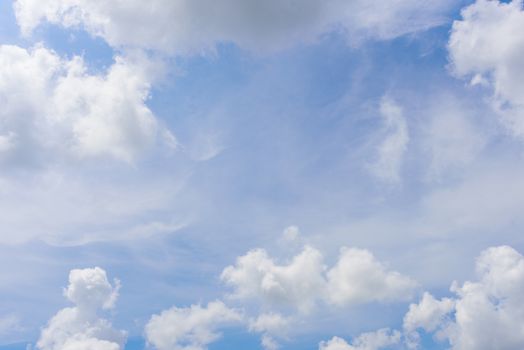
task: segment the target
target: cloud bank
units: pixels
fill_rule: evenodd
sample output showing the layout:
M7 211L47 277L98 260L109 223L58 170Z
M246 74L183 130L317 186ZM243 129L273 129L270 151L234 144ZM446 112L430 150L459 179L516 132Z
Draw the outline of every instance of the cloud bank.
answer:
M321 34L335 30L344 31L352 41L367 38L387 39L408 33L426 29L443 23L451 1L438 1L393 0L385 4L380 1L345 1L341 0L327 1L314 0L300 1L250 1L228 0L218 3L208 0L154 0L147 3L140 1L96 1L76 0L72 1L56 0L35 1L31 0L17 0L14 6L18 22L23 33L28 34L44 21L68 27L81 27L93 35L104 38L111 46L152 49L173 54L199 53L212 50L220 43L233 43L256 51L280 49L296 43L314 40Z

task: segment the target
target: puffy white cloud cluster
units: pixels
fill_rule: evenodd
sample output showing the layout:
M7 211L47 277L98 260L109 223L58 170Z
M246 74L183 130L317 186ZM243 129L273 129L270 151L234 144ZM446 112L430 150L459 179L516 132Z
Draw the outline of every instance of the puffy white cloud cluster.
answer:
M504 246L489 249L482 253L477 262L477 271L480 277L479 282L467 282L461 287L455 287L454 290L458 297L456 302L455 323L451 325L448 331L448 337L454 349L491 349L497 347L501 349L512 349L524 347L524 334L522 326L524 322L524 257L512 248Z
M226 267L222 273L221 278L224 282L234 288L232 297L240 299L254 298L273 305L282 306L290 305L304 312L311 310L316 300L323 292L325 286L323 258L319 251L307 245L301 253L294 257L288 265L277 265L269 256L265 250L261 249L250 250L246 255L237 258L236 265Z
M524 59L524 36L516 34L524 31L524 14L522 1L516 0L509 2L504 2L488 0L478 0L474 3L462 10L462 20L454 22L449 42L449 53L452 71L458 76L471 79L471 84L478 84L486 86L493 90L492 104L502 117L503 121L516 135L524 136L524 74L521 68L521 63Z
M0 158L14 161L35 156L37 154L48 151L45 156L60 154L65 157L88 157L107 156L128 162L131 162L153 145L158 137L169 133L159 126L158 122L145 103L149 95L152 71L139 57L117 57L114 64L105 72L90 72L80 56L69 60L60 58L55 52L40 46L29 49L3 44L0 48L0 99L3 107L0 113Z
M409 300L417 284L413 280L394 271L390 271L373 256L369 251L355 248L342 248L337 262L332 268L328 269L324 266L322 254L314 248L306 246L301 253L297 255L287 264L279 265L263 250L259 249L250 251L245 255L238 258L235 265L227 267L223 272L221 277L224 282L233 288L232 297L238 299L254 299L273 306L290 307L296 308L301 312L309 312L318 301L340 306L364 303L377 301L381 302L405 300Z
M332 30L345 31L352 39L364 37L388 38L428 28L443 23L451 1L392 0L385 3L381 1L308 0L304 1L293 0L289 1L226 0L219 3L211 0L154 0L146 2L135 0L104 1L100 0L16 0L15 7L17 19L23 32L28 34L44 20L67 27L82 27L92 34L103 38L111 45L117 47L135 47L153 49L176 54L194 53L214 48L217 43L230 42L255 50L281 48L297 42L315 39L319 34Z
M403 320L403 333L385 328L374 332L365 333L355 338L351 344L338 337L334 337L329 341L320 343L319 350L354 350L359 349L374 350L400 344L410 349L418 349L420 345L420 330L433 335L435 340L442 342L448 342L452 350L485 350L492 349L511 350L524 348L524 275L524 256L509 246L491 247L480 254L476 263L478 282L467 281L461 286L454 282L450 290L456 294L456 297L437 299L428 292L424 293L419 303L411 304Z
M420 330L433 335L437 341L448 342L453 350L493 349L510 350L524 348L524 333L522 327L524 323L524 256L508 246L491 247L480 254L476 264L478 281L467 281L461 286L454 282L451 289L455 297L437 299L429 293L424 293L419 303L411 304L403 320L403 332L386 328L364 333L348 342L338 337L319 343L319 350L376 350L400 346L415 349L419 348ZM43 330L37 345L40 350L121 350L127 333L113 329L109 321L100 317L99 311L113 307L118 296L119 282L112 284L108 281L105 271L99 268L72 270L69 277L69 285L63 293L76 306L60 310ZM261 345L268 350L279 349L278 338L285 338L289 329L295 326L293 317L288 317L276 312L266 312L252 318L246 317L244 310L230 308L220 300L203 306L199 304L181 308L173 307L151 317L145 328L145 332L148 342L158 350L204 350L221 336L219 328L234 325L245 325L251 332L262 333ZM351 249L343 249L338 264L349 270L358 263L369 268L347 278L356 284L370 275L373 283L366 282L363 287L371 293L370 300L354 299L363 302L379 298L371 292L373 288L382 290L390 288L382 281L376 282L376 276L387 276L396 273L385 272L384 267L375 260L369 252L354 249L352 255L347 253ZM271 286L279 285L282 294L293 271L299 270L301 259L306 259L313 248L305 248L289 265L281 266L261 260L261 271L249 270L252 276L258 274L251 283L261 283L267 277ZM240 294L244 297L266 298L260 290L251 285L246 291L260 294ZM258 249L238 259L238 265L225 269L231 273L247 266L241 262ZM235 276L248 276L246 271ZM325 278L328 287L330 282Z
M454 309L455 305L454 300L447 298L440 300L435 299L430 293L425 292L421 300L418 304L411 304L407 313L404 318L403 325L404 330L406 333L407 344L409 348L416 348L420 339L417 330L419 328L423 329L427 332L434 332L449 322L449 314ZM437 336L441 336L440 332Z
M340 254L338 261L331 269L327 271L327 285L328 299L330 303L341 306L345 305L365 303L375 301L383 302L396 301L406 301L410 299L414 290L417 286L416 282L410 278L399 273L388 269L374 257L372 253L367 250L352 248L342 248Z
M114 286L109 282L105 271L100 268L97 267L79 270L71 270L69 277L69 284L64 294L75 306L60 310L49 322L42 332L36 348L43 350L122 350L126 337L125 332L114 329L109 321L99 316L99 311L113 307L118 296L119 282L115 281Z
M363 333L357 337L349 344L343 339L338 337L334 337L330 340L326 342L321 342L319 345L319 350L377 350L386 348L399 343L401 339L401 334L399 331L395 331L385 328L374 332Z
M240 323L246 326L249 331L261 334L261 343L265 350L279 349L278 341L287 337L289 330L295 327L297 316L312 311L318 301L339 306L377 301L395 301L409 299L417 284L412 280L388 269L380 263L367 250L343 248L337 264L329 270L324 267L322 254L314 248L307 246L286 265L278 265L263 249L255 249L238 258L235 265L225 268L221 276L222 280L233 288L233 292L230 296L248 310L252 310L247 306L250 301L262 304L264 311L251 317L228 307L221 301L212 302L205 306L195 305L185 308L173 307L153 316L146 327L147 341L160 350L168 349L203 350L211 343L219 338L218 328L233 323ZM363 344L379 344L387 333L390 338L397 335L381 331L374 335L364 335L356 341L357 349L364 349Z
M173 307L158 314L152 316L145 329L147 340L159 350L205 350L209 344L220 338L220 334L216 330L217 327L240 322L243 317L239 311L229 308L221 301L209 302L205 307L198 305L192 305L186 308Z
M479 279L475 282L467 281L461 286L454 283L451 290L456 293L456 298L437 300L426 293L420 303L412 305L404 320L404 328L409 332L419 329L436 333L437 339L449 341L453 350L472 350L497 349L506 350L524 348L524 332L522 326L524 322L524 257L512 248L507 246L492 247L483 252L477 260L476 268Z

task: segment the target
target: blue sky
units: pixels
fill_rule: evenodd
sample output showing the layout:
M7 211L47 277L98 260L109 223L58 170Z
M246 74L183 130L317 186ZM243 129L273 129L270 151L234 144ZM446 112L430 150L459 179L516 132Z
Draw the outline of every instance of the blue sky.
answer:
M524 349L523 317L524 273L523 208L524 69L524 9L521 1L347 1L165 0L141 1L50 0L2 0L0 8L0 349L80 350L156 349L160 350L283 349L355 350L416 349L507 349Z

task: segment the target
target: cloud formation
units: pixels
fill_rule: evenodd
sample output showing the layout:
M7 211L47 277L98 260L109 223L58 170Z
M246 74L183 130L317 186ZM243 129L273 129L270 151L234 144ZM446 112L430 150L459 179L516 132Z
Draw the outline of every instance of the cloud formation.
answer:
M381 302L409 300L417 284L411 279L387 268L382 264L367 250L352 248L342 248L337 262L332 268L328 269L324 266L322 254L313 247L307 246L287 264L279 264L269 257L265 250L259 249L253 250L238 258L235 265L227 267L222 273L221 278L225 283L233 288L232 297L236 299L251 299L277 307L293 307L303 313L310 312L318 301L339 306L343 306L367 303L376 301Z
M411 349L420 349L420 330L433 335L436 341L449 343L452 350L479 350L498 349L505 350L520 349L524 347L524 334L521 327L524 322L524 257L510 246L491 247L482 252L476 262L477 281L467 281L461 286L455 282L450 286L455 297L437 299L426 291L419 303L411 304L403 320L403 334L404 344ZM352 349L360 343L364 349L376 349L387 345L387 339L400 341L401 333L395 330L389 338L385 330L380 330L375 333L369 333L369 337L357 337L351 346L337 336L327 343L321 343L321 349L337 350ZM378 340L372 347L365 347L366 342L357 343L360 339Z
M259 315L258 317L250 320L248 326L250 331L260 333L262 333L261 344L265 350L275 350L279 348L279 345L275 339L275 336L282 337L286 335L290 326L291 319L285 317L278 313L271 312Z
M13 161L47 151L53 155L57 153L65 157L86 158L104 156L128 162L133 161L154 145L155 141L170 133L161 127L153 114L145 103L148 98L151 84L150 77L152 73L142 61L138 61L130 57L116 57L115 62L106 72L90 73L82 58L76 56L69 60L61 58L54 52L40 45L28 50L17 46L1 45L0 50L0 98L3 102L3 107L0 113L0 159Z
M256 51L278 49L295 43L313 40L323 33L334 30L339 30L347 34L352 41L368 37L386 39L428 28L444 23L446 11L450 8L451 1L439 1L393 0L388 2L359 0L349 2L341 0L327 1L314 0L300 1L281 1L231 0L221 1L220 5L211 0L154 0L147 3L135 0L129 1L46 0L42 1L26 0L17 0L14 6L18 22L23 33L28 34L43 21L69 27L82 27L93 35L103 37L111 46L153 49L174 54L198 53L213 49L218 43L233 43Z
M185 308L174 307L163 311L157 315L153 315L145 327L145 331L148 342L155 346L159 350L205 350L209 344L220 338L221 334L216 331L217 327L240 322L243 316L239 311L229 308L221 301L207 303L207 306L195 305Z
M384 120L383 137L377 148L377 154L375 162L370 165L370 171L379 179L391 183L398 183L401 179L401 171L404 157L409 141L409 132L407 122L401 107L393 100L387 96L382 98L380 105L380 114Z
M447 338L451 345L452 349L461 350L515 349L524 347L524 334L522 330L524 319L524 257L508 245L488 249L481 254L477 260L476 267L478 281L467 281L461 286L454 284L451 290L458 295L455 299L454 320L448 324L441 322L439 326L442 331L441 337ZM428 324L421 324L422 329ZM441 316L436 313L435 317Z
M349 344L343 339L338 337L334 337L330 340L326 342L321 342L319 345L319 350L378 350L386 348L399 343L401 339L401 333L398 331L392 331L389 329L385 328L374 332L363 333L357 337Z
M100 268L96 267L81 270L77 269L70 272L68 287L64 290L64 294L68 300L75 304L75 306L62 309L51 319L43 330L37 343L37 348L41 350L122 350L126 339L126 332L115 330L109 321L99 316L100 310L113 308L117 298L120 284L117 280L112 286L107 278L106 272Z
M169 219L147 216L153 210L165 209L181 179L159 179L161 171L136 166L141 162L159 155L168 155L177 146L174 136L155 116L147 105L151 87L161 68L141 54L118 55L110 67L98 70L92 68L80 57L64 58L40 44L28 49L13 45L0 45L0 156L0 192L2 196L0 215L5 227L0 242L18 243L37 238L53 244L81 244L96 240L110 240L142 236L157 232L174 231L178 226ZM143 182L144 177L157 180Z
M492 105L502 118L503 123L516 135L524 137L524 81L521 63L524 58L524 36L514 34L524 31L524 14L522 1L516 0L509 2L479 0L462 10L462 19L454 22L448 46L452 72L459 77L470 79L472 85L480 85L489 88L492 92Z

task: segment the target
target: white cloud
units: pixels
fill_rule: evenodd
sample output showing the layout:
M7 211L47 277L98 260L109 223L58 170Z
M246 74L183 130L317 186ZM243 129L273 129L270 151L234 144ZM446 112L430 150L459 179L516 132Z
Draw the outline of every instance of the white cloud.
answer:
M417 285L413 280L387 268L375 259L369 251L352 248L343 248L337 263L329 271L324 267L322 254L312 247L306 246L301 253L294 257L288 264L279 265L272 260L264 250L259 249L250 251L245 255L238 258L235 266L230 266L224 269L221 277L223 281L234 288L233 297L239 299L253 299L274 307L282 307L291 306L302 312L309 312L318 301L341 306L378 301L384 302L391 301L406 300L410 298L412 292Z
M53 317L42 331L36 347L42 350L122 350L127 333L113 329L109 321L98 316L98 312L103 309L112 308L118 295L119 284L117 280L114 286L110 284L105 271L97 267L92 269L72 270L69 276L69 286L64 291L64 295L76 306L62 309Z
M426 293L419 304L412 305L405 319L405 327L409 332L419 327L429 332L437 331L437 338L449 341L452 349L457 350L520 349L524 347L524 333L522 327L524 323L524 257L508 245L486 249L477 260L476 268L479 280L475 282L467 281L461 286L454 282L451 290L456 293L456 298L437 300Z
M80 308L95 310L99 308L104 309L108 309L113 308L118 296L120 285L117 279L113 287L107 279L106 272L96 266L94 269L76 269L71 271L69 275L69 287L63 291L68 300L74 303Z
M390 346L398 344L400 342L401 336L400 332L396 331L392 331L386 328L373 332L363 333L354 339L350 345L344 340L338 337L334 337L330 340L326 342L321 342L319 345L319 350L376 350L383 349Z
M398 183L401 179L401 171L405 152L406 152L409 140L409 133L407 123L400 106L394 101L387 97L383 97L380 106L380 113L384 120L384 137L377 149L377 158L375 162L370 165L370 169L373 175L384 181L392 183Z
M149 95L152 71L148 67L144 60L134 57L116 57L115 62L106 72L91 74L80 57L64 60L52 51L40 46L27 50L16 46L2 45L0 49L0 98L3 102L3 107L0 113L0 150L3 154L10 153L12 158L18 160L24 157L33 157L37 154L47 152L54 156L58 153L64 156L85 157L107 156L128 162L133 161L151 147L164 131L159 125L156 119L145 103Z
M221 279L235 289L232 297L240 299L249 298L261 299L260 301L282 306L291 305L304 312L310 311L319 295L321 294L325 284L323 273L324 269L321 252L311 247L305 247L303 251L292 259L288 265L277 265L264 250L258 249L250 251L245 255L238 258L235 266L229 266L222 271Z
M386 39L438 25L445 21L445 13L453 2L449 1L390 0L386 5L380 1L367 1L361 0L349 2L343 0L325 1L318 0L290 1L225 0L218 4L211 0L153 0L146 3L135 0L131 1L43 0L17 0L15 4L16 17L23 33L28 34L44 20L67 27L81 26L94 35L102 37L111 45L117 47L136 47L154 49L176 54L200 52L214 48L217 43L230 42L256 50L281 48L297 42L315 39L322 33L332 30L343 30L353 40L368 37Z
M285 331L289 324L289 319L288 319L277 313L266 313L259 316L255 319L250 320L249 325L249 329L252 331L261 333L266 332L274 334L277 334Z
M376 301L386 302L391 301L407 300L411 299L413 291L417 287L417 283L411 279L395 271L390 271L373 256L369 251L360 249L350 248L342 248L337 264L327 272L328 286L328 297L330 302L336 305L343 305L358 304Z
M200 305L193 305L187 308L181 308L173 307L158 314L152 316L145 329L147 340L159 350L206 350L208 345L220 338L221 334L216 331L218 327L234 323L240 322L243 316L238 311L228 308L225 304L220 301L210 302L205 308Z
M270 336L266 334L262 335L261 344L265 350L275 350L279 349L279 344Z
M173 232L181 225L170 218L145 215L154 211L158 213L165 209L183 180L163 171L137 167L141 160L168 153L176 144L173 136L155 117L146 104L152 82L158 75L161 68L141 55L136 53L114 58L116 63L101 71L89 69L80 57L65 59L41 45L28 49L10 45L0 45L0 164L4 170L0 175L0 217L4 223L0 243L20 243L37 237L52 244L81 244L92 241L142 237L158 232Z
M408 348L416 348L419 341L419 337L417 329L423 329L427 332L433 332L439 329L445 328L449 323L449 313L454 309L455 305L454 300L447 298L440 300L435 299L431 294L425 292L421 300L418 304L411 304L408 311L403 320L403 328L406 334Z
M516 0L506 3L497 1L477 0L475 3L463 9L462 14L463 19L454 22L449 42L449 49L451 69L457 76L471 79L471 84L489 86L493 91L492 104L500 114L505 125L516 135L524 136L524 77L521 63L524 59L524 37L515 34L524 31L524 12L522 8L522 1Z
M269 350L274 350L279 348L279 345L275 339L275 336L282 337L286 334L291 323L291 320L277 313L265 313L260 315L256 318L249 321L249 331L262 333L261 343L264 349Z

